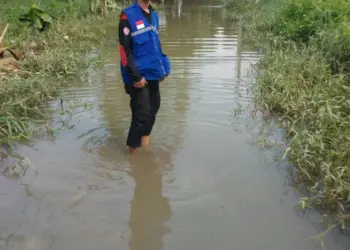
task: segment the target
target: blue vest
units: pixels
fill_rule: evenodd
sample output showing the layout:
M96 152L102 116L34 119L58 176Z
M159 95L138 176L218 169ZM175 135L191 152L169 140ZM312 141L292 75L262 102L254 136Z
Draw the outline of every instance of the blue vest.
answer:
M133 55L136 66L143 77L147 80L159 80L170 74L170 62L167 55L163 54L160 41L158 34L159 22L158 16L153 9L151 14L152 20L151 24L144 15L140 6L139 6L135 0L134 4L123 10L124 13L127 17L130 25L133 44ZM124 84L131 84L134 82L126 72L125 68L120 64L121 72Z

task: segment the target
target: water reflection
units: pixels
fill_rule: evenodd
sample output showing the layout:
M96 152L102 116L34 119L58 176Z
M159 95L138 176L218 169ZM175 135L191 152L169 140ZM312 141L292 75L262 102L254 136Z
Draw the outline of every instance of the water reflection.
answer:
M130 157L131 170L128 174L135 180L135 186L133 199L131 201L131 210L129 222L131 233L129 244L130 250L142 250L146 249L155 250L163 250L163 236L171 230L164 223L169 220L171 215L171 211L168 198L162 196L162 182L164 169L163 166L167 165L170 161L169 153L157 153L157 156L160 157L160 163L157 163L155 157L152 152L143 152L134 157Z

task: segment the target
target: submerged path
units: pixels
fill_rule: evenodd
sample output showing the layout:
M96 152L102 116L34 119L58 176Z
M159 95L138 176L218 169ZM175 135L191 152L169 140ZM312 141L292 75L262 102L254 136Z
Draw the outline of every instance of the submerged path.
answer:
M236 113L235 110L245 109L251 101L249 89L255 81L251 73L252 66L258 62L259 54L248 46L241 44L237 24L227 19L225 9L207 6L201 8L196 4L182 3L165 9L162 13L161 37L165 51L172 59L172 76L161 86L162 104L152 140L153 147L150 153L141 153L132 159L124 152L124 142L130 118L129 101L124 92L119 73L119 60L115 47L106 65L100 70L91 70L83 86L70 89L64 96L66 108L77 114L71 116L54 115L54 126L58 128L64 123L65 127L56 138L41 138L29 145L20 147L20 151L30 156L39 171L37 176L29 170L24 178L25 186L19 185L17 181L0 176L0 249L9 250L25 249L30 250L112 250L233 250L319 250L319 243L304 240L320 232L321 227L300 216L294 208L297 198L289 187L284 185L286 173L273 162L278 150L263 151L251 144L263 120L253 119L248 112ZM330 234L326 246L333 250L344 250L350 244L345 238ZM51 112L59 110L59 103L53 102L50 107ZM78 106L69 107L69 100L73 100ZM275 128L273 136L280 136L280 132Z

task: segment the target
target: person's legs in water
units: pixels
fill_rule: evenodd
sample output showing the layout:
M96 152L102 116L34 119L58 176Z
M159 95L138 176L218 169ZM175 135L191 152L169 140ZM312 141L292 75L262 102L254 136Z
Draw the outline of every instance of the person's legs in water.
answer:
M160 96L159 81L157 80L147 80L148 84L147 86L149 90L148 92L149 96L150 110L150 115L148 120L147 121L143 131L141 142L142 147L148 148L149 147L150 139L150 135L154 126L156 118L156 116L159 110L160 106L160 100L161 102Z
M134 153L136 149L142 145L141 138L144 134L145 128L147 125L150 118L151 107L150 106L150 98L148 84L143 88L137 88L131 85L126 85L125 88L126 92L130 95L130 106L132 114L131 123L126 143L129 148L129 153Z

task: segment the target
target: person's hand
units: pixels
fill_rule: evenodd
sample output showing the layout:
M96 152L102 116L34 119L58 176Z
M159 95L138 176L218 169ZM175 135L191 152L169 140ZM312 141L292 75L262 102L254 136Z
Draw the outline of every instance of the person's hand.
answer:
M147 82L143 77L139 82L134 83L134 86L137 88L141 88L146 87L144 86L148 83Z

